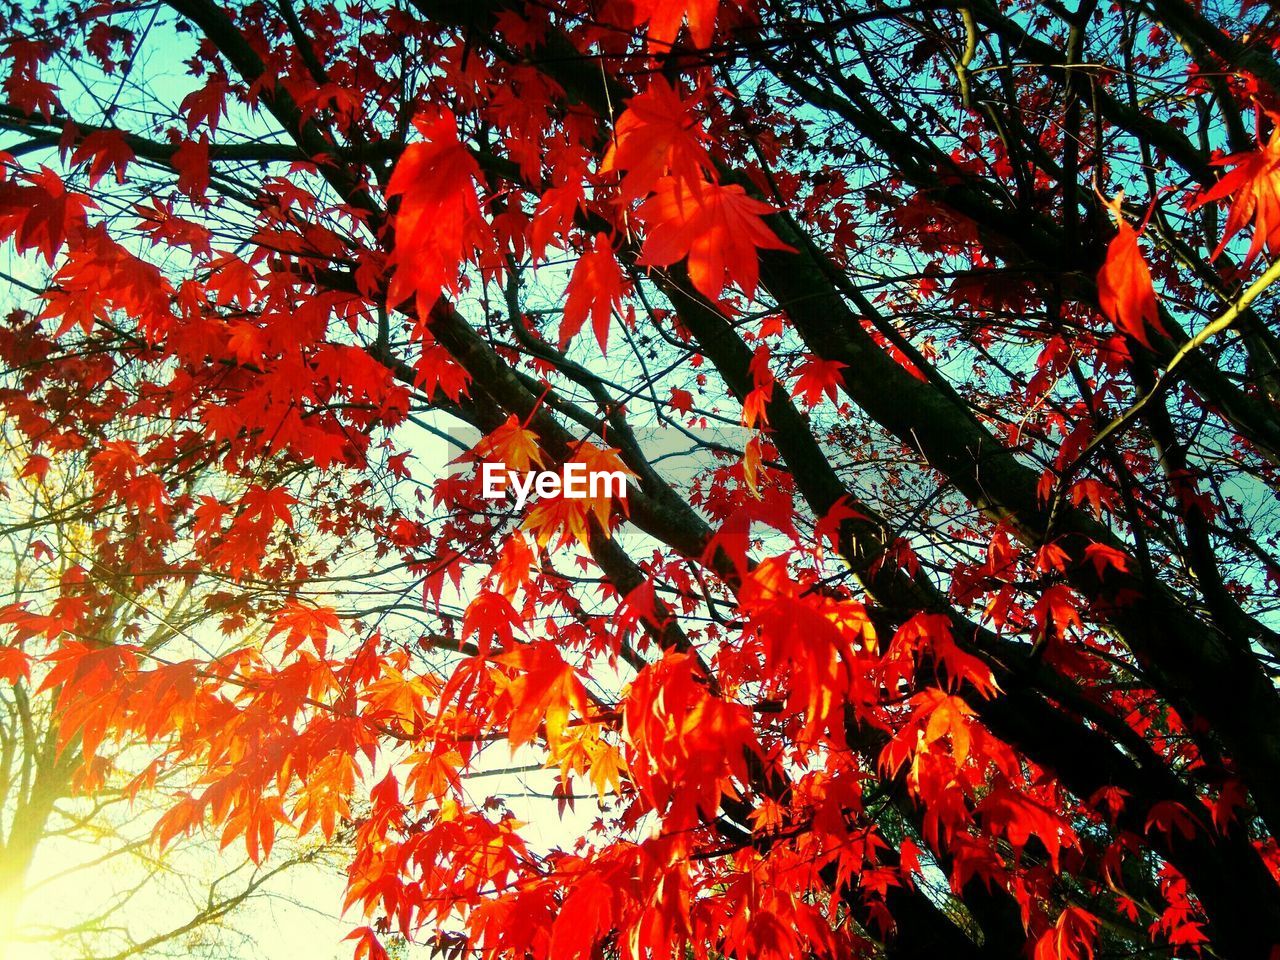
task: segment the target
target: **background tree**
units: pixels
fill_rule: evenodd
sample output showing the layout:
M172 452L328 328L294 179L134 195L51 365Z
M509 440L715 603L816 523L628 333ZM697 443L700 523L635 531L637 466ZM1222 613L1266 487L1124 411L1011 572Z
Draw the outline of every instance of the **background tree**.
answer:
M220 956L254 943L253 914L244 908L283 896L282 872L302 864L332 867L330 848L314 842L288 848L269 864L253 864L244 853L222 857L196 837L160 854L150 841L151 828L166 808L166 797L192 781L189 764L155 764L154 750L141 735L103 746L100 734L105 717L74 728L60 724L58 707L65 702L56 660L30 663L13 648L6 648L6 684L0 694L0 943L24 956L123 958L135 956ZM64 453L54 465L33 454L21 429L1 424L4 546L2 570L7 619L19 637L50 637L71 629L70 637L91 648L104 649L132 637L143 656L187 642L198 648L212 641L208 633L196 640L195 632L222 605L197 579L159 586L148 577L107 577L98 548L134 520L123 504L114 508L95 497L95 458ZM77 617L86 582L95 580L111 591L108 601L92 619ZM118 439L145 437L145 421L114 418L104 432ZM200 476L189 471L168 489L198 490ZM238 911L239 923L226 923Z
M46 606L10 606L7 677L41 661L58 678L63 736L153 739L157 765L200 763L200 783L170 807L159 840L210 825L260 859L280 826L355 830L347 899L371 918L355 935L357 956L381 956L386 933L493 956L698 955L1131 956L1139 952L1269 958L1280 943L1280 693L1276 692L1277 348L1270 287L1276 278L1276 15L1269 3L797 3L640 0L313 5L170 3L16 6L8 15L0 223L34 296L0 343L15 384L0 399L32 447L31 475L84 455L95 468L93 503L123 508L130 521L101 535L94 565ZM155 589L215 578L225 648L164 657L127 635L99 644L76 639L113 601L113 581ZM479 459L519 468L577 460L632 474L626 501L541 499L523 514L479 496ZM589 790L599 816L566 818L566 840L534 842L538 822L466 784L516 751L554 772L559 812ZM480 433L459 474L423 476L427 448L454 423ZM105 427L121 414L167 420L143 439L118 439ZM675 436L702 458L692 477L668 469ZM197 495L176 483L191 468L221 479Z

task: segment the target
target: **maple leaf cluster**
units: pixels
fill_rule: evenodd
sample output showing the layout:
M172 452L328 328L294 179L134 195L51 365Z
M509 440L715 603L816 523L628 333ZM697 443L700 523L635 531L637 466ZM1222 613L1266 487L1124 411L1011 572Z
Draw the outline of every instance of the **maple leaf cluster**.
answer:
M266 864L283 836L317 834L344 845L354 956L382 959L397 941L500 960L993 956L1077 960L1145 954L1272 958L1280 945L1280 634L1272 599L1280 581L1280 335L1270 314L1278 234L1280 31L1255 4L1232 16L1178 2L1058 5L939 3L920 9L685 0L369 5L168 0L158 5L51 3L13 12L0 28L0 237L13 262L13 307L0 327L4 521L32 570L0 605L0 688L48 704L76 791L166 792L154 842L207 835ZM483 465L519 472L576 465L626 478L626 496L486 498ZM185 77L158 77L179 49Z

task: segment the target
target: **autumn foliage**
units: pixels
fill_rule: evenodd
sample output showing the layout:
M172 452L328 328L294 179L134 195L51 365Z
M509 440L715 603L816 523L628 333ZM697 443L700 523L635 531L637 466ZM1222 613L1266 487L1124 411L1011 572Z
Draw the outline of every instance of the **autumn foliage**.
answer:
M149 792L166 769L197 771L166 800L155 842L202 833L264 861L281 834L350 834L347 898L355 957L381 958L402 939L447 955L522 960L857 957L1076 960L1143 955L1274 959L1280 949L1280 508L1280 341L1272 287L1280 268L1280 23L1268 3L824 2L615 0L593 3L54 2L12 5L3 16L0 209L11 309L0 331L3 420L13 462L4 495L31 501L32 560L57 573L48 589L0 604L0 684L52 702L84 792L115 779ZM522 512L479 495L482 460L522 470L576 461L629 476L627 498L537 499ZM503 795L510 765L540 770L533 799ZM176 626L164 612L180 596L203 604L204 620ZM93 482L72 498L64 480L76 466Z

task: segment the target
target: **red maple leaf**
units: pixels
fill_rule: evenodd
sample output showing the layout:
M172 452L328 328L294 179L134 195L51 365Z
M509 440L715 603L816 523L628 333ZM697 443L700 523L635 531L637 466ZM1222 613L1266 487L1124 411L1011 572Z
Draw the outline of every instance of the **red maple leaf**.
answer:
M1117 221L1118 233L1109 244L1106 259L1097 277L1100 305L1103 313L1123 332L1149 347L1148 328L1164 334L1160 320L1150 272L1137 243L1137 234L1124 218L1120 206L1123 196L1119 194L1109 205Z
M395 217L396 244L388 264L395 271L388 293L389 303L400 304L416 293L419 316L424 319L442 289L454 284L459 266L474 245L483 224L475 185L481 174L475 160L459 139L456 119L444 109L416 118L415 127L425 139L406 148L395 168L386 190L387 196L401 198Z
M704 47L710 44L714 36L716 19L720 5L720 0L634 0L635 24L648 23L647 35L650 45L669 47L675 40L683 23L687 20L691 39L696 46Z
M717 301L728 283L736 283L749 297L754 294L759 274L757 255L760 249L790 250L763 221L762 216L774 212L774 207L747 195L744 189L736 184L699 183L668 176L658 181L654 194L639 207L637 214L646 226L641 262L648 265L668 266L687 257L689 275L695 287L710 300Z
M89 184L92 188L109 169L114 168L116 182L122 185L125 181L125 175L128 165L134 159L135 153L128 145L122 132L114 129L102 129L90 133L78 145L71 158L72 163L89 162Z
M203 200L210 184L209 145L207 137L202 134L199 140L185 139L178 145L171 158L170 162L178 173L177 186L178 190L196 200Z
M1233 237L1253 221L1253 234L1243 262L1244 267L1251 265L1263 248L1273 254L1280 250L1280 127L1273 131L1266 144L1253 151L1244 151L1213 161L1215 165L1233 168L1221 178L1217 184L1200 194L1193 205L1193 209L1210 203L1233 198L1220 240L1211 257L1216 259Z
M1079 907L1067 906L1059 916L1055 925L1040 936L1035 945L1034 960L1092 960L1094 953L1094 943L1099 923L1098 918Z
M67 240L69 233L85 223L85 209L97 207L90 199L81 194L67 191L61 178L51 169L42 165L38 173L24 173L20 175L25 184L12 180L0 182L0 238L12 237L17 250L21 252L38 248L50 265Z
M806 406L813 407L819 403L824 393L835 403L837 399L837 391L842 380L841 372L847 365L839 361L823 359L812 355L796 370L797 381L793 389L793 396L802 397Z
M592 946L611 929L613 915L614 888L595 874L589 873L574 882L560 909L552 930L549 948L549 960L586 960L593 956Z
M578 332L589 315L592 321L593 330L602 353L606 353L612 312L620 305L627 284L607 237L602 232L596 236L592 249L581 256L575 266L567 288L567 297L563 312L559 335L559 347L563 351L569 342Z
M214 75L186 96L179 106L180 111L186 115L188 133L192 133L200 124L206 124L210 133L216 132L220 120L226 113L226 100L229 90L229 85L225 77Z
M514 630L523 628L523 619L505 595L492 591L486 590L478 593L469 603L464 613L462 627L463 640L475 635L477 648L481 656L486 656L496 641L501 649L509 648L515 643Z
M627 101L627 108L617 120L611 145L600 166L601 174L618 170L627 171L621 183L621 195L628 200L644 197L663 176L668 174L694 184L701 182L703 171L711 169L711 160L703 144L705 138L694 110L697 99L684 99L663 77L654 77L645 91Z

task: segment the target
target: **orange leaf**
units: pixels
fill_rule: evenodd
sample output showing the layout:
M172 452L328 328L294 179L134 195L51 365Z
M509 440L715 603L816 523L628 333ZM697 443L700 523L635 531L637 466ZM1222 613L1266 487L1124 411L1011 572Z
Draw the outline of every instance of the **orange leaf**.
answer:
M516 669L520 675L510 682L507 691L512 701L509 725L509 738L513 750L532 740L545 719L547 741L554 750L568 721L570 706L584 716L587 711L586 691L572 666L566 663L555 646L546 640L521 645L497 658L499 663Z
M0 645L0 679L11 684L15 684L21 679L30 680L30 658L22 650L15 646Z
M538 435L524 427L513 413L503 424L481 440L472 451L478 461L498 461L506 465L509 470L526 471L533 465L544 466L543 454L538 445Z
M373 929L366 925L355 930L344 939L357 941L353 960L387 960L388 955Z
M340 625L336 612L330 607L308 607L291 600L278 615L267 636L268 641L279 634L285 634L284 652L286 656L299 646L304 640L310 640L321 658L325 655L329 631L339 631Z

